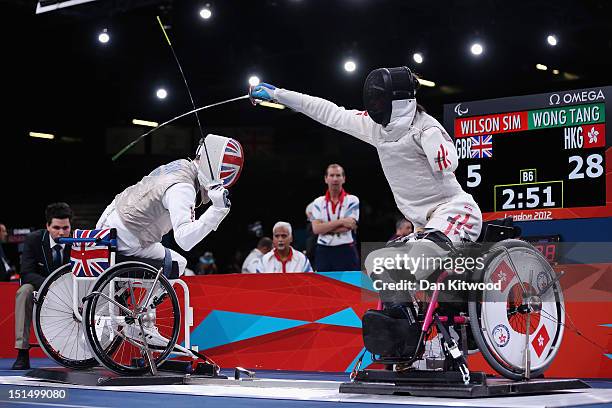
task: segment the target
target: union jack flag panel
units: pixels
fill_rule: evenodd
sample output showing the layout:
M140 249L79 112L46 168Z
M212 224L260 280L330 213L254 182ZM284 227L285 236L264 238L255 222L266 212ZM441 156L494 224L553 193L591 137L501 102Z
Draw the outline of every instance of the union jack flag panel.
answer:
M242 169L244 159L242 147L239 142L233 139L230 139L227 144L224 153L221 165L220 177L223 181L224 187L230 187L236 182Z
M104 245L98 245L94 242L88 242L86 243L73 243L71 249L71 263L73 275L77 277L97 277L110 267L110 250L108 246ZM73 238L93 238L108 239L111 229L89 230L77 230L74 231Z
M485 136L478 136L470 137L471 141L471 149L470 147L471 154L471 158L491 158L493 155L492 135L487 135Z

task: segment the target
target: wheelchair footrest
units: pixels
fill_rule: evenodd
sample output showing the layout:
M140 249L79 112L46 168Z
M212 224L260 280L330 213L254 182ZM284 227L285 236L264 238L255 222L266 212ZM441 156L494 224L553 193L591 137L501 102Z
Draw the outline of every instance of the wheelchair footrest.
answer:
M228 377L218 376L215 371L215 367L213 365L203 362L199 362L194 366L193 361L177 360L167 360L160 365L158 369L163 371L170 372L188 374L201 376L214 377L220 378L221 377L226 378Z
M353 382L340 384L340 393L370 394L381 395L406 395L430 397L473 398L523 395L527 394L556 392L562 390L591 388L581 380L573 379L536 379L528 381L513 381L508 379L487 377L485 373L479 372L470 372L470 381L469 385L464 385L461 373L457 371L426 371L418 370L403 372L398 372L383 370L364 370L359 372Z

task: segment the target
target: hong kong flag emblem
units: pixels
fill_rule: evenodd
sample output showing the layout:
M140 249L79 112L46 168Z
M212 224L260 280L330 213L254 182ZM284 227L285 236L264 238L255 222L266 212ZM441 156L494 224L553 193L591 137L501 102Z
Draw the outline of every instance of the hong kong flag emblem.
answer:
M545 348L549 344L550 338L545 325L542 325L540 329L536 334L533 339L531 343L538 357L541 356Z
M604 147L606 142L605 141L605 124L591 124L589 125L583 125L582 128L583 138L584 142L583 147L585 148Z
M491 282L496 283L501 282L500 287L501 285L501 291L503 292L511 282L514 279L515 275L514 271L508 265L505 260L500 263L491 276Z

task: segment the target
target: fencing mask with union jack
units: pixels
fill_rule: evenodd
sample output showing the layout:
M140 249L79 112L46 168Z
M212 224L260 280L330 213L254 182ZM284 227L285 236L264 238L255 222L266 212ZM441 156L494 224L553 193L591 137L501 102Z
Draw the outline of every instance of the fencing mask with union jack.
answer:
M239 177L244 163L244 154L243 149L239 142L233 139L213 134L208 134L205 139L201 142L196 152L196 158L198 161L198 177L200 184L204 187L214 182L221 182L226 189L235 184Z

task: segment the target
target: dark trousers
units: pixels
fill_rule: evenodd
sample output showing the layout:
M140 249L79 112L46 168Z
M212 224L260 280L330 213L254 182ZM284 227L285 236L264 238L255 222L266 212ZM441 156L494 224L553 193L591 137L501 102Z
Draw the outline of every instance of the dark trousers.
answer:
M337 246L326 246L318 244L317 243L315 259L316 269L318 272L339 271L356 271L361 270L361 266L355 244L351 243Z

